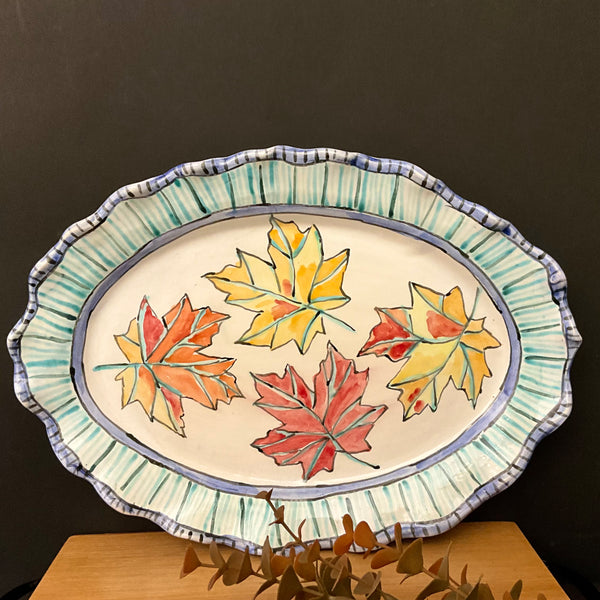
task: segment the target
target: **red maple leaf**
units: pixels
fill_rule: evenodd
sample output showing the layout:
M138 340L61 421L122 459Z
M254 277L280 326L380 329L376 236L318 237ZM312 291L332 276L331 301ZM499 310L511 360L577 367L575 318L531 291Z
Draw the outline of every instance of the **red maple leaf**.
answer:
M319 371L314 378L314 391L310 389L292 366L288 365L282 378L275 373L261 375L253 375L260 398L254 403L280 421L281 425L269 431L265 437L254 441L252 446L274 459L278 465L302 464L304 480L308 480L321 470L332 472L336 453L341 452L364 464L361 460L354 458L353 454L369 451L371 447L365 439L376 421L388 407L384 405L376 407L360 404L368 381L368 370L356 371L354 362L343 357L330 343L326 358L321 362Z

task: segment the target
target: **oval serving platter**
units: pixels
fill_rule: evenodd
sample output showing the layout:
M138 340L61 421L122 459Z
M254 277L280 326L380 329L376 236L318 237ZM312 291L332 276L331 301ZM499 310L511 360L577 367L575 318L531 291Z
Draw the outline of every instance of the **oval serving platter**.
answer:
M484 500L510 485L522 472L537 442L564 422L572 406L568 372L580 338L567 305L565 277L555 261L525 240L509 222L454 194L446 185L409 163L332 150L275 147L180 166L159 177L119 189L92 216L71 226L30 274L30 300L26 313L9 335L9 349L15 364L15 389L21 402L44 421L54 451L67 469L91 482L105 501L121 512L148 517L172 534L201 541L215 540L256 551L268 531L270 508L255 494L269 488L276 504L285 503L289 523L307 518L303 534L327 546L339 532L344 512L369 522L381 541L390 541L393 524L399 520L407 537L435 535L455 525ZM285 530L270 530L273 546L288 543Z

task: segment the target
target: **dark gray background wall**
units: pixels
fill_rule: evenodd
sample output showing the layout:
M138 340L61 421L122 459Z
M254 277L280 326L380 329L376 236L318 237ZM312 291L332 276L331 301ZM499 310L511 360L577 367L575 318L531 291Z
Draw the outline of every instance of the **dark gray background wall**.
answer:
M598 240L598 87L600 3L582 1L379 1L347 2L104 0L5 0L0 3L0 187L3 284L0 288L3 329L7 334L26 306L26 274L69 224L90 214L117 187L161 173L176 164L281 143L305 147L323 145L415 162L468 199L479 202L513 222L526 237L556 258L568 274L570 304L585 341L573 367L574 411L565 425L539 445L522 479L476 511L472 520L516 520L543 558L574 568L593 579L599 579L600 537L600 414L598 398L599 325ZM89 484L68 474L54 457L41 423L18 404L12 390L12 364L4 353L1 374L0 592L41 575L68 536L78 533L152 530L152 523L116 513L102 502Z

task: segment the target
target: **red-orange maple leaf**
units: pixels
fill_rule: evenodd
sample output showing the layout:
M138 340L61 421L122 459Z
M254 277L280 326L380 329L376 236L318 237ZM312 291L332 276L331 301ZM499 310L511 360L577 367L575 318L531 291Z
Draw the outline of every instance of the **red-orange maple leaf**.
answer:
M126 333L115 336L117 344L129 362L125 365L101 365L95 369L126 367L114 378L122 382L122 403L123 407L136 401L140 403L151 420L156 420L183 436L184 428L182 398L189 398L209 408L216 409L219 401L229 403L232 397L241 395L234 376L228 371L236 360L228 358L217 358L201 354L200 350L210 345L213 337L219 330L220 323L229 316L215 312L209 308L193 309L186 294L162 319L155 314L146 297L142 300L137 318L132 320Z
M356 371L354 362L343 357L330 343L326 358L321 362L319 371L314 378L314 391L310 389L292 366L288 365L282 378L275 373L260 375L253 375L260 398L254 403L280 421L281 425L269 431L265 437L254 441L252 445L275 460L278 465L302 464L304 480L308 480L322 470L332 472L336 453L341 452L363 463L351 455L372 449L365 439L378 419L388 407L383 405L376 407L360 404L368 381L368 370Z

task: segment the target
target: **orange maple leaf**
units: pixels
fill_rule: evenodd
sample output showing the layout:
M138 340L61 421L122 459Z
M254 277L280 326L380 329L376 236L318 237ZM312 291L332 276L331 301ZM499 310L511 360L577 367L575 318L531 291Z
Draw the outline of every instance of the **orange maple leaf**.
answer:
M114 378L122 382L122 407L138 401L151 420L156 420L184 437L184 428L182 398L188 398L212 409L216 409L219 401L229 403L232 397L241 397L235 378L229 371L236 359L211 357L199 352L210 345L213 337L219 330L221 321L230 317L206 307L194 310L185 294L179 302L161 320L154 312L146 297L142 300L137 317L132 320L126 333L115 336L115 341L129 362L124 365L100 365L97 369L125 367Z

